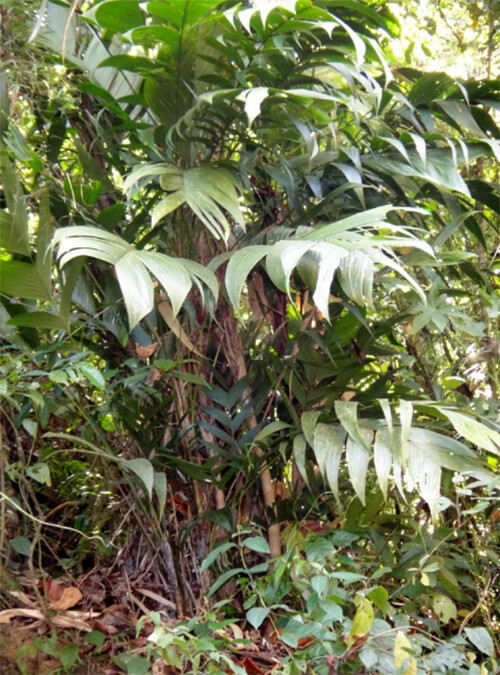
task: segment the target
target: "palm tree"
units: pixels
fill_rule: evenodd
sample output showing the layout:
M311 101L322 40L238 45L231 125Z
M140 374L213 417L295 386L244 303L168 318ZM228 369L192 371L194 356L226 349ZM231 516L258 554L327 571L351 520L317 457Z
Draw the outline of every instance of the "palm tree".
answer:
M460 310L447 310L446 279L476 274L461 266L468 254L449 245L460 226L484 242L494 200L483 183L467 173L473 159L499 151L492 137L499 132L486 108L495 91L493 83L456 82L442 74L424 74L389 65L383 51L398 25L386 7L358 2L257 2L242 6L213 0L151 3L105 0L81 15L48 2L48 22L39 37L64 44L66 62L89 71L76 77L89 110L73 120L77 135L74 141L85 179L92 180L98 198L88 207L82 192L53 235L60 277L55 288L41 228L38 252L32 261L26 240L28 217L12 167L5 165L7 208L2 221L10 250L26 257L5 262L6 295L56 303L56 314L40 308L15 316L10 303L12 325L70 330L76 317L70 314L71 297L82 310L107 314L100 326L119 338L130 333L130 344L163 358L191 359L176 406L176 422L183 430L178 462L185 462L195 446L210 465L205 476L217 484L216 507L237 503L245 466L261 477L272 556L281 552L276 490L291 466L288 490L298 495L303 486L323 478L339 502L348 482L362 503L367 485L377 484L387 497L390 476L401 493L416 488L437 518L442 468L470 472L486 481L491 475L479 456L462 443L430 428L433 418L445 419L467 440L497 455L499 434L464 411L436 405L431 379L419 363L418 334L432 322L461 322ZM414 358L416 379L409 378L401 356ZM116 305L118 284L126 312ZM51 176L53 192L64 187Z

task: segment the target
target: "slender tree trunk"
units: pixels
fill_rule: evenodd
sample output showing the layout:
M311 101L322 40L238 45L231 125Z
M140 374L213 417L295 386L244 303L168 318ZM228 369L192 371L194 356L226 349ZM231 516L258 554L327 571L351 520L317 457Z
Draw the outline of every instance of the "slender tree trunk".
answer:
M248 374L243 347L238 329L237 321L231 308L226 306L223 316L220 320L220 338L226 358L235 381L239 381ZM275 513L276 497L275 489L269 469L265 468L260 476L265 505L270 512ZM277 557L281 554L280 523L274 523L269 526L268 533L268 542L272 557ZM255 428L258 422L253 410L249 418L249 428ZM263 449L256 445L254 451L261 459L264 454ZM249 388L244 394L251 401L251 392Z

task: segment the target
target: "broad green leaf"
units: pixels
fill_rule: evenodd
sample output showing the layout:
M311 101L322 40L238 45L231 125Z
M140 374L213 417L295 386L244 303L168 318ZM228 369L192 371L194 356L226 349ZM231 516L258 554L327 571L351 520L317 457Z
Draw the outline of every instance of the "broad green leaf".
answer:
M437 464L444 468L466 474L470 473L481 479L491 480L492 474L476 453L455 439L426 429L412 427L408 440L413 446L410 455L417 451Z
M137 256L162 285L169 297L174 317L178 314L192 286L191 278L184 265L175 259L160 253L142 251L137 253Z
M169 50L178 50L181 45L181 36L175 28L169 26L159 25L147 25L142 27L136 28L128 32L127 36L137 45L153 48L157 42L161 42L165 44Z
M36 463L26 468L26 475L39 483L46 485L49 487L51 486L51 478L50 469L47 463L43 462L36 462Z
M100 631L94 630L86 634L83 639L86 643L96 647L99 649L102 647L106 639L106 635Z
M456 123L459 130L466 129L477 135L482 136L484 135L483 131L478 125L471 113L469 108L464 102L451 99L437 101L437 105Z
M377 586L367 593L367 597L378 607L384 616L388 614L390 609L389 598L389 593L385 588L381 586Z
M365 497L365 490L369 459L370 455L366 448L370 446L373 433L370 429L361 429L361 436L363 444L358 443L358 441L349 436L346 443L346 456L348 469L351 482L356 494L364 506L366 504Z
M458 434L474 445L478 446L494 454L500 455L500 433L497 431L485 425L468 415L450 410L441 406L436 409L447 417L454 427Z
M409 640L402 631L397 631L394 647L394 655L395 665L398 675L417 675L417 660L414 655L414 650Z
M438 514L438 503L440 494L441 474L441 467L432 459L427 458L420 462L419 461L418 482L419 492L422 498L428 503L433 521L436 522Z
M227 542L219 545L211 551L203 561L200 567L200 573L204 572L211 567L211 566L219 556L232 548L236 548L236 544Z
M284 240L276 243L272 246L266 258L266 270L271 280L275 286L284 292L290 294L289 282L291 273L307 250L311 248L312 244L307 242Z
M389 212L394 210L394 205L385 205L373 209L367 210L340 220L333 223L316 227L311 231L297 236L296 239L311 239L322 240L337 237L344 232L361 228L371 225L378 225L382 223Z
M262 441L277 432L290 428L290 425L284 422L276 420L271 422L261 429L255 438L255 443Z
M3 188L5 199L9 213L2 212L2 216L0 220L0 225L1 245L8 250L28 256L30 253L28 214L25 203L26 199L16 172L10 160L3 153L1 164L1 173ZM5 280L2 279L2 286Z
M370 449L371 443L365 446L365 440L362 435L361 430L358 423L357 414L358 403L354 401L345 401L339 400L335 402L335 412L340 422L350 437L354 439L360 446L365 447L366 451Z
M48 378L49 376L50 382L51 381L58 384L67 384L68 380L68 374L63 370L53 370L55 371L50 372Z
M198 284L198 279L201 280L210 291L212 295L214 304L217 304L219 291L218 280L215 274L215 271L196 262L185 258L177 258L178 262L184 267L194 281ZM199 283L200 293L203 293Z
M229 579L238 574L244 575L247 571L243 568L232 568L223 573L215 582L210 588L208 592L207 597L211 597L220 587L226 583Z
M52 330L56 330L63 331L69 329L66 323L59 315L41 311L37 311L35 312L27 312L16 315L8 320L7 324L20 327L28 327Z
M308 254L313 254L320 253L319 269L316 279L313 295L313 301L322 314L327 318L329 317L329 302L331 285L336 271L341 260L347 255L347 251L342 250L341 248L329 243L325 242L319 246L315 246Z
M170 164L152 163L140 165L135 167L125 180L123 186L123 191L127 192L143 178L148 177L148 178L153 176L159 179L164 175L174 172L178 174L179 170L175 165Z
M224 210L244 229L244 221L238 197L237 183L229 172L219 167L199 167L184 172L184 193L186 197L186 202L192 210L215 237L227 241L232 227L224 214Z
M443 624L448 624L452 619L456 621L457 615L457 608L454 602L447 596L440 593L435 593L433 600L433 610Z
M99 4L95 10L94 15L100 26L112 33L124 33L133 28L144 24L144 16L140 8L139 3L135 0L106 0Z
M324 620L327 621L338 621L338 622L343 620L343 613L342 609L338 603L328 599L319 601L318 605L325 614Z
M295 436L293 443L293 457L299 473L305 483L309 488L309 484L306 467L306 453L307 445L305 437L301 434Z
M263 102L269 95L269 89L266 87L256 87L244 91L237 96L237 100L244 100L245 110L248 120L248 126L251 127L253 122L260 113L261 111L261 106Z
M455 85L453 79L444 73L428 73L421 76L416 82L412 88L408 97L410 102L416 106L428 104L434 100L441 97Z
M399 411L401 424L400 447L401 448L400 453L403 470L405 470L407 459L407 442L410 431L412 425L413 409L411 402L402 399L399 403Z
M147 3L147 12L185 29L195 23L206 14L211 12L216 7L221 4L221 0L183 0L180 2L161 2L156 0Z
M22 423L23 428L34 438L36 437L38 429L38 423L33 420L29 419L25 419Z
M328 577L323 575L314 576L311 580L311 585L313 589L318 596L322 595L328 583Z
M129 330L131 330L138 324L140 320L152 310L154 305L154 296L153 287L150 276L141 261L137 252L132 250L126 253L116 262L115 267L116 274L123 296L129 321Z
M307 441L311 447L314 447L314 433L318 420L321 415L321 411L316 410L304 412L301 417L301 424L302 430Z
M241 542L241 545L253 551L266 554L270 554L269 545L265 538L261 536L254 537L248 538Z
M0 273L2 288L2 292L10 296L25 299L42 300L51 301L51 284L50 277L42 277L39 270L36 265L16 260L0 260Z
M180 191L173 192L156 204L151 213L152 228L162 219L183 204L186 200L184 192L179 190Z
M62 645L58 653L58 657L61 663L62 668L66 671L70 671L77 662L79 658L79 652L80 646L77 644L66 644Z
M250 272L255 266L267 253L271 248L268 246L260 245L244 248L236 251L231 257L227 266L225 278L225 283L228 296L230 302L237 311L239 309L241 293L245 282Z
M167 480L165 472L155 472L153 479L153 489L157 497L159 506L158 511L158 517L160 521L162 517L165 509L167 499Z
M157 67L154 62L144 57L127 54L117 54L106 59L99 64L99 68L110 67L128 71L141 73L153 70Z
M354 617L350 633L348 639L348 647L351 647L356 641L358 639L368 634L372 626L374 619L374 612L371 603L365 598L361 596L356 596L356 600L358 607Z
M177 314L191 287L191 275L206 282L216 299L218 289L215 274L193 261L171 258L163 254L147 251L138 251L118 236L96 228L76 226L62 229L56 232L53 242L58 248L58 254L62 265L75 258L84 255L89 255L114 265L116 273L123 295L129 319L130 331L134 328L140 320L152 310L154 297L153 284L146 267L152 272L163 286L170 297L174 313Z
M247 620L254 629L258 629L267 617L270 611L269 608L258 607L254 607L247 611L246 616Z
M367 305L373 309L373 300L372 296L374 273L375 270L373 260L367 255L360 251L351 251L347 256L341 259L339 267L339 280L343 290L353 301L362 306Z
M93 366L88 363L83 363L78 366L81 373L88 379L91 384L99 389L104 390L106 386L106 382L104 377L99 369Z
M337 436L337 443L334 449L330 452L326 466L326 478L329 486L339 505L341 502L338 485L339 483L339 475L340 463L343 452L343 447L346 437L342 429L336 428L333 433Z
M489 657L492 658L495 654L495 650L492 638L486 628L482 627L468 628L466 626L465 631L467 637L474 646Z
M154 483L154 472L153 467L150 461L144 458L136 458L134 459L123 461L123 465L138 476L146 489L147 494L151 499Z
M19 536L9 540L10 545L16 553L27 557L30 555L32 543L27 537L23 536Z
M365 164L377 173L395 176L406 176L423 179L447 190L454 190L470 198L470 192L465 182L455 166L450 151L443 148L436 150L432 149L427 152L426 165L424 166L420 157L414 151L409 151L410 159L410 165L396 160L383 157L376 160L366 159ZM482 141L487 142L488 138Z
M23 236L23 230L19 231L20 227L16 232L15 221L13 215L4 211L0 211L0 241L2 248L10 252L19 253L26 256L30 255L29 236Z
M334 435L330 433L331 425L321 423L316 425L314 432L313 447L318 467L322 478L325 479L326 475L326 466L330 453L335 451L336 445L336 439Z
M374 464L378 482L385 499L387 499L388 490L389 476L393 460L392 447L390 431L384 428L377 430L375 435L374 448Z

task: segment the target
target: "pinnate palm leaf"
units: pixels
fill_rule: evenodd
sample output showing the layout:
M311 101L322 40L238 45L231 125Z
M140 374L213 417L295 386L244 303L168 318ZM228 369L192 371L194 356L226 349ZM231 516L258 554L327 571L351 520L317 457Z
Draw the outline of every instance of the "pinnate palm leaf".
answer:
M157 204L152 214L152 226L186 202L191 210L207 228L215 238L227 241L234 222L244 228L244 219L239 200L239 183L226 168L215 166L203 166L185 170L170 163L137 166L124 182L124 191L130 191L132 187L142 182L144 178L158 178L161 187L170 194Z
M339 480L343 457L345 457L350 481L355 492L361 502L365 504L365 484L370 462L373 458L377 482L386 498L391 479L396 481L396 473L401 472L406 490L416 490L429 505L433 518L437 517L439 506L441 473L445 469L471 475L479 479L491 481L494 475L478 454L461 442L444 434L411 425L411 420L405 412L401 425L388 424L387 414L384 420L357 420L357 403L352 401L338 401L335 407L340 423L318 423L319 414L304 413L302 422L307 441L313 449L320 473L334 494L339 500ZM476 421L474 429L480 431L483 438L493 438L497 441L500 435ZM404 440L406 460L402 463L400 448ZM403 494L403 486L398 486ZM407 402L402 401L403 409ZM461 420L456 425L464 424Z
M133 329L141 319L154 308L154 288L151 274L155 277L168 294L172 307L174 318L179 311L191 288L193 280L198 284L203 281L213 293L217 291L217 282L213 274L193 261L184 261L159 253L136 249L118 236L96 228L84 226L75 226L58 230L53 239L53 246L57 246L59 262L63 266L73 259L84 256L89 256L113 265L123 295L129 321L129 328Z

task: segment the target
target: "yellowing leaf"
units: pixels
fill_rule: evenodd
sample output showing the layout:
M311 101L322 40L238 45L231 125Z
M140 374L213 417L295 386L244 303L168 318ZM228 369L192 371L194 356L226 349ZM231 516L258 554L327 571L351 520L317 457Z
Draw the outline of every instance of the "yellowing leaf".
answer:
M396 669L399 675L417 675L417 663L416 659L413 655L413 649L411 643L402 631L398 631L395 641L394 650L394 656ZM407 666L404 670L400 670L403 666Z
M367 634L370 630L374 620L374 612L371 604L365 597L358 596L357 600L358 608L354 617L348 640L348 647L350 647L361 637Z

